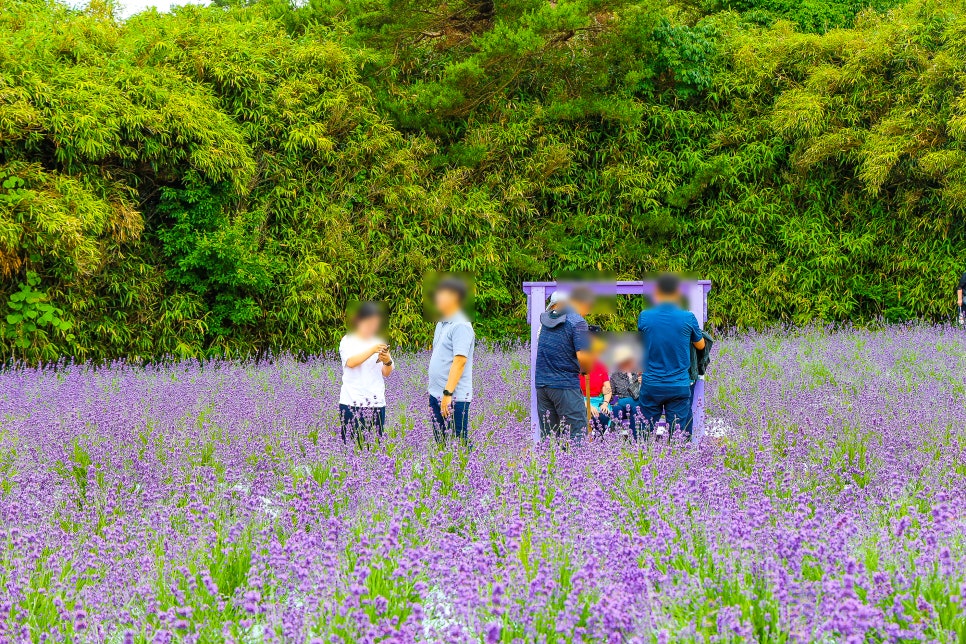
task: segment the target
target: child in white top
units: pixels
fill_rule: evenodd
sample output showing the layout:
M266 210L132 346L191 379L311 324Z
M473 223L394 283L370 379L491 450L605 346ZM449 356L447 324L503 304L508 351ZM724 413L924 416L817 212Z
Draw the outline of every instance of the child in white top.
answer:
M343 376L339 402L342 438L346 443L351 435L357 443L362 444L367 433L374 429L382 436L385 419L385 379L393 372L393 362L388 346L379 336L383 321L382 309L375 303L368 302L361 305L352 319L352 331L341 339L339 351L343 369Z

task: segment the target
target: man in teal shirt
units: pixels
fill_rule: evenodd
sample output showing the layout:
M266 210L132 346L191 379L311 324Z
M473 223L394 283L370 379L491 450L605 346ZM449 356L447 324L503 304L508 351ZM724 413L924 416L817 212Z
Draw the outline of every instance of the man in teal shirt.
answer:
M692 430L692 416L689 371L691 345L700 351L705 345L702 331L694 314L679 307L681 282L674 274L664 274L657 279L654 298L655 306L641 313L638 320L638 327L644 351L642 385L640 399L641 411L648 428L653 429L663 413L670 428L669 439L673 434L675 427L680 426L690 441Z

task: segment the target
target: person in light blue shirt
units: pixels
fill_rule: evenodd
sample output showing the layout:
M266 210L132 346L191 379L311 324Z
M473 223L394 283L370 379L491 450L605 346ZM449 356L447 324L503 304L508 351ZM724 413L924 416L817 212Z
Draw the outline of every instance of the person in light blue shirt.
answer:
M464 281L450 276L440 281L434 292L434 303L441 318L436 326L428 374L428 393L434 433L437 442L443 444L450 435L468 444L469 407L472 400L473 359L475 336L471 322L462 310L469 290Z
M638 319L638 327L643 347L643 373L640 398L641 412L647 427L652 430L663 414L670 428L669 441L678 425L684 432L689 441L692 430L692 414L689 370L691 345L701 351L705 345L701 329L694 314L681 308L679 304L681 284L679 278L671 274L660 275L657 281L653 307L642 312Z

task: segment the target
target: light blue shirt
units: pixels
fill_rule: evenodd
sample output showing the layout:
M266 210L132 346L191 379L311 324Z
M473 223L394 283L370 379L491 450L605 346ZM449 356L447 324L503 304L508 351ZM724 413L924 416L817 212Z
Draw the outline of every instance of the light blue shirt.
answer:
M459 312L438 322L435 329L432 354L428 370L428 393L438 399L442 397L455 356L459 355L467 357L466 365L454 393L453 402L468 402L472 400L472 379L475 336L471 322L464 313Z

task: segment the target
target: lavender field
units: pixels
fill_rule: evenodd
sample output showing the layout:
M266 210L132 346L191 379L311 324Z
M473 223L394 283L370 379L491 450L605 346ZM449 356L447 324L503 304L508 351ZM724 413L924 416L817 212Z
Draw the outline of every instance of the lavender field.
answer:
M0 378L0 642L221 642L662 642L693 641L846 642L911 641L966 642L966 334L948 327L911 326L836 332L814 329L733 337L716 343L707 412L716 435L690 447L626 444L615 436L572 450L529 443L526 348L479 350L472 427L474 451L435 448L426 418L423 382L427 355L401 356L389 388L390 435L370 451L343 447L335 425L339 366L331 359L176 364L172 366L8 370Z

